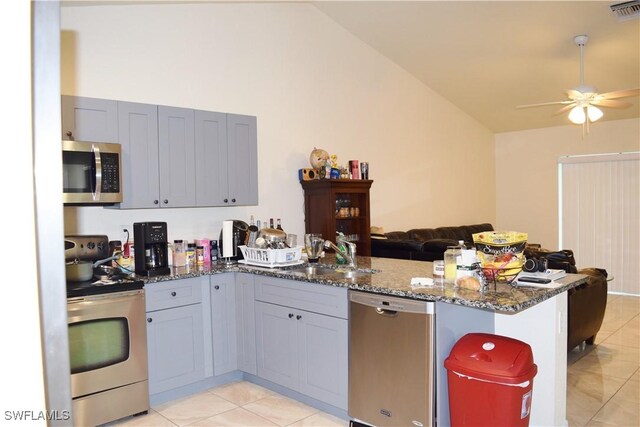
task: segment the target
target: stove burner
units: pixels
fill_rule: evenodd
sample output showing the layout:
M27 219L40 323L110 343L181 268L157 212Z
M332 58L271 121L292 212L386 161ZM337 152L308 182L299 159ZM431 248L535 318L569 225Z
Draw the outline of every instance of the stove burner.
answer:
M117 273L106 278L101 278L83 282L67 282L67 298L86 296L90 295L105 294L130 290L142 289L144 285L144 282L131 276L127 276L121 273Z

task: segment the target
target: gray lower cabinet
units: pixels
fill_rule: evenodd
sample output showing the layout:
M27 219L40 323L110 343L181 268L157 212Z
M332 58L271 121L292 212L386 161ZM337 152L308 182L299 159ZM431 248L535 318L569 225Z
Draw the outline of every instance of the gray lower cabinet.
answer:
M235 285L236 297L236 309L237 343L238 368L243 371L257 376L256 341L254 276L252 274L242 273L236 273L236 281Z
M149 393L152 395L196 382L205 378L205 340L206 334L204 330L202 301L203 279L208 283L208 279L205 275L203 278L194 278L147 284L145 288L147 317L147 340L149 383Z
M213 363L214 375L219 375L236 370L238 369L236 319L236 302L235 275L232 273L210 275L211 314L213 357Z
M62 130L62 140L70 140L94 142L105 142L118 143L118 116L117 101L105 99L72 96L62 95L61 100Z
M259 276L257 276L255 286L256 297L255 311L257 367L258 376L342 409L347 409L348 373L348 341L347 296L346 289Z

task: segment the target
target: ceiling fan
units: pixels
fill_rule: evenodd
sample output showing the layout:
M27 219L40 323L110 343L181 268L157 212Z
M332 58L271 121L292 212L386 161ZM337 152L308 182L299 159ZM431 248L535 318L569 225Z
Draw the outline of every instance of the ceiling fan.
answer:
M584 47L588 41L588 35L579 35L574 37L574 42L580 49L580 85L565 92L567 96L568 100L516 106L517 109L560 104L565 105L554 114L560 114L570 110L568 117L572 123L583 125L583 133L588 131L588 126L590 122L594 122L603 117L603 112L597 107L616 108L626 108L632 105L630 103L621 101L617 98L636 96L640 95L640 89L633 89L621 90L599 94L593 86L584 85Z

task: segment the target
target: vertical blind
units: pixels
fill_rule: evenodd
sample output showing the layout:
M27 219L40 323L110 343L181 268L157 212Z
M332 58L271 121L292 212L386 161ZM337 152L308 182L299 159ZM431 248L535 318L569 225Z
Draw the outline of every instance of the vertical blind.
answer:
M628 294L640 295L640 153L621 153L617 154L563 157L559 161L559 203L560 209L559 218L560 248L573 249L579 268L593 267L604 268L613 279L609 284L609 291Z

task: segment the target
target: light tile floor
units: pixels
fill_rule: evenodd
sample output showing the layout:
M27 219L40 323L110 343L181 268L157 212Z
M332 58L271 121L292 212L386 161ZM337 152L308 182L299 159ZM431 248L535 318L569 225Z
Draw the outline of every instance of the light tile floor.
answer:
M640 298L636 297L609 295L603 324L596 338L595 345L582 350L578 348L569 353L568 361L567 396L567 415L570 426L622 426L635 427L640 426Z
M623 296L609 295L606 313L602 327L596 338L596 345L570 352L567 385L567 415L570 426L640 426L640 298ZM152 408L147 415L127 418L115 424L119 426L265 426L320 426L324 427L347 426L348 422L248 382L240 381L215 388Z
M249 382L240 381L210 389L188 397L153 407L147 415L127 418L112 425L125 426L239 426L256 427L287 426L297 427L316 426L329 427L348 426L348 421L343 420Z

